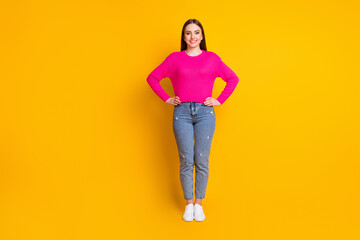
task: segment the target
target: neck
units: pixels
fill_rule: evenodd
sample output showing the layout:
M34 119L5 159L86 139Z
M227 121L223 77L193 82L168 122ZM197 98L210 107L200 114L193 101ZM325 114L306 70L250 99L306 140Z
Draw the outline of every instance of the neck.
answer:
M189 48L189 47L184 51L190 55L196 55L201 53L202 51L199 46L194 48Z

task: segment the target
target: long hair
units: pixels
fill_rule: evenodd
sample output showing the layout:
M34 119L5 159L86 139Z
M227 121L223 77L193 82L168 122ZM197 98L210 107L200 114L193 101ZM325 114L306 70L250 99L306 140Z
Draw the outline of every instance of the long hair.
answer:
M187 49L187 45L185 41L184 40L184 32L187 25L193 23L199 26L201 30L203 38L200 43L200 49L207 51L206 43L205 39L205 35L202 24L196 19L190 19L186 21L183 26L181 36L181 51Z

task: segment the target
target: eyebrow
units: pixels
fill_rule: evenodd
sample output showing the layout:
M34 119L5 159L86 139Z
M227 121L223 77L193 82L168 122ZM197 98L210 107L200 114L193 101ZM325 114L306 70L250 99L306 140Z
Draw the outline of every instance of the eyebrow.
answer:
M187 32L192 32L190 31L184 31ZM201 31L199 30L194 30L197 31Z

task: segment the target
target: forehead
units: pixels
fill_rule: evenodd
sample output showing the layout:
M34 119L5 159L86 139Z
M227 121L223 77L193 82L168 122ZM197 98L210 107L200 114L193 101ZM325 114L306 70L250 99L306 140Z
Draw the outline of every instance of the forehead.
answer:
M200 30L201 31L200 27L197 25L193 23L189 24L188 24L185 29L185 31L193 31Z

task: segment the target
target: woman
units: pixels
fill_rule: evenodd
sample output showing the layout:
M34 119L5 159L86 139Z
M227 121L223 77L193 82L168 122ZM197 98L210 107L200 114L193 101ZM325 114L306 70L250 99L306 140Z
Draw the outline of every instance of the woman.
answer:
M213 106L217 106L222 105L233 92L239 81L237 76L221 59L218 55L211 51L207 51L204 31L200 22L195 19L189 19L184 25L182 30L181 45L181 51L170 53L160 65L151 72L147 78L147 82L153 90L164 102L174 105L173 120L173 129L178 148L180 163L180 178L186 204L183 219L186 221L203 221L205 218L202 205L202 200L205 196L208 178L208 171L210 149L215 127L216 120ZM216 77L220 77L227 82L225 88L216 99L212 97L212 93L214 82ZM159 82L166 77L170 77L174 91L175 97L171 97L164 91ZM193 172L194 164L196 169L195 186L195 203L193 200Z

